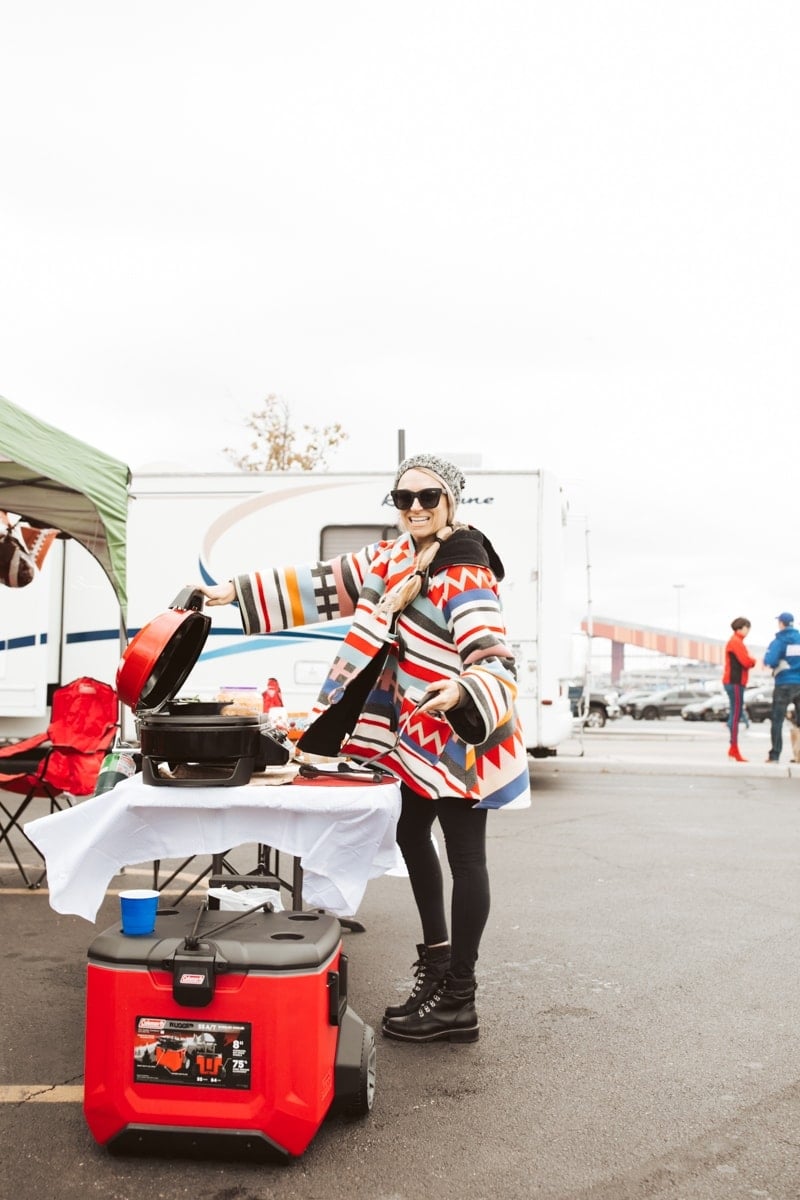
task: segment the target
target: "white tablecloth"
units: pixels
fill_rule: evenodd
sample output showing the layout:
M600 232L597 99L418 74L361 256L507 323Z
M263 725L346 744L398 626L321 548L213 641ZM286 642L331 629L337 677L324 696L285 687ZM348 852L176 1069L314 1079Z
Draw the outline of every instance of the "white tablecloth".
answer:
M25 824L25 833L45 856L50 904L56 912L77 914L93 922L112 878L125 866L197 854L218 854L240 845L262 843L300 859L303 870L303 901L311 907L324 909L338 916L355 915L369 880L403 866L394 838L400 807L399 783L322 786L292 784L233 787L164 787L144 785L140 773L119 783L112 791Z

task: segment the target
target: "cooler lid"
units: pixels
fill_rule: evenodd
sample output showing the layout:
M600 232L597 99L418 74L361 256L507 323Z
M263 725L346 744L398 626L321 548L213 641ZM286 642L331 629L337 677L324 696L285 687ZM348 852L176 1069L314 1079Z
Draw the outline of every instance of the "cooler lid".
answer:
M235 913L219 910L204 913L196 934L199 941L215 947L218 961L230 971L263 971L286 972L321 968L336 951L341 939L341 925L337 918L327 913L283 911L275 913L259 912L237 920L215 936L214 927L230 922ZM154 932L149 935L125 936L118 923L97 936L87 951L89 962L112 966L138 966L151 970L169 969L163 965L178 951L182 950L185 938L193 933L197 912L191 909L176 909L159 913Z
M196 664L210 630L211 618L202 612L204 597L200 590L187 587L181 591L166 611L144 626L132 639L123 653L116 675L116 688L121 700L133 710L156 712L175 696Z

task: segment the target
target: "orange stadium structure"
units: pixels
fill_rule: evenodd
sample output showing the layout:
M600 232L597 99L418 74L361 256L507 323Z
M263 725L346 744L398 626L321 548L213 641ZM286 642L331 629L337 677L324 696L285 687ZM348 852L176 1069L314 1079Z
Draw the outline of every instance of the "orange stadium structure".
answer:
M626 645L661 654L668 657L686 659L700 665L722 667L726 640L709 638L699 635L652 627L601 616L593 616L590 621L585 617L581 623L581 630L595 638L609 639L611 645L611 675L613 682L618 680L624 668L624 650ZM752 655L760 660L764 648L750 647Z

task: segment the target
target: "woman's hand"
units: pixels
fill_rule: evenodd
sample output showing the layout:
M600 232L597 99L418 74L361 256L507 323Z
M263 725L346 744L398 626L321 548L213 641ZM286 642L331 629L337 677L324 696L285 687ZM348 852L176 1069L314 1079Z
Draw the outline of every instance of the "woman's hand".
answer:
M235 589L231 580L224 583L214 585L198 584L194 586L205 596L208 606L218 606L232 603L235 599Z
M425 692L416 709L420 712L427 713L432 716L440 715L458 706L461 700L461 689L457 679L446 680L442 679L428 684Z

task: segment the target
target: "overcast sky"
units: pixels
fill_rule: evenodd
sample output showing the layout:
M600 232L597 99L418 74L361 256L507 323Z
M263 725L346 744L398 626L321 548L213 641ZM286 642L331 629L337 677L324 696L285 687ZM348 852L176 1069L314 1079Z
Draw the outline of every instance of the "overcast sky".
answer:
M572 542L582 547L588 521L593 609L598 614L675 627L708 635L724 638L733 615L751 616L754 642L769 641L780 609L800 610L797 558L798 428L800 7L795 0L529 0L281 1L118 0L0 0L0 395L137 468L153 461L227 470L223 447L246 444L245 418L271 392L287 401L298 425L340 421L351 436L330 468L392 468L402 427L408 449L480 454L485 467L548 467L560 477L572 502ZM585 597L572 593L569 604L580 615Z

